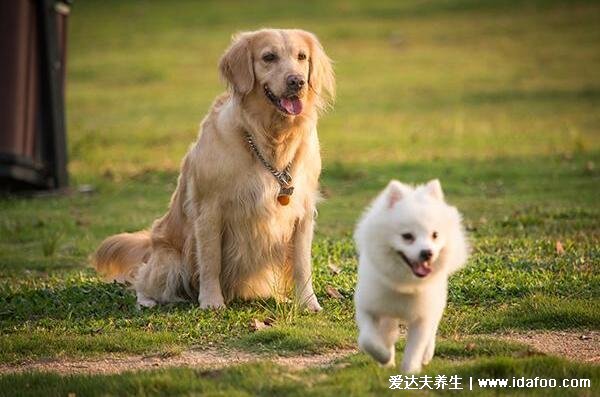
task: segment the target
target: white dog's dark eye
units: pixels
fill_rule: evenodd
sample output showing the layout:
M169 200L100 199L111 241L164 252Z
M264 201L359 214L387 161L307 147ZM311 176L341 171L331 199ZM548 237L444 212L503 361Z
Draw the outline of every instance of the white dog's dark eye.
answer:
M438 238L438 232L434 231L432 234L432 239L434 240Z
M402 238L407 241L411 242L415 239L413 234L411 233L404 233L403 235L402 233Z
M306 60L306 58L307 58L305 53L301 52L298 55L298 60L303 61L301 60Z
M273 53L268 53L262 56L263 61L268 62L273 62L277 60L277 54Z

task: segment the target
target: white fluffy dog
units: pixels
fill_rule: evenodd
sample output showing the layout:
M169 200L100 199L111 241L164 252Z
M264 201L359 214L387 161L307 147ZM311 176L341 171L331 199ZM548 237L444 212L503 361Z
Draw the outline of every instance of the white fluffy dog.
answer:
M445 203L441 186L438 180L433 180L424 185L414 188L392 180L384 191L376 198L357 226L355 238L359 255L358 283L355 295L356 319L359 330L358 346L384 366L395 366L395 343L398 337L400 320L407 325L407 341L401 368L404 373L418 373L422 366L430 362L434 354L436 331L446 305L448 277L466 262L469 250L459 212L453 207Z

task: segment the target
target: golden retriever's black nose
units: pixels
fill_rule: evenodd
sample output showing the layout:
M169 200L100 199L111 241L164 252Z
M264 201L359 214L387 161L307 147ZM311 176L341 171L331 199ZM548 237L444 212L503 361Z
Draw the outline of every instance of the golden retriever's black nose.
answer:
M289 75L286 80L287 85L288 89L295 91L298 91L304 86L305 82L304 78L300 75Z
M428 249L426 250L421 250L420 253L420 258L425 261L430 260L433 255L432 251Z

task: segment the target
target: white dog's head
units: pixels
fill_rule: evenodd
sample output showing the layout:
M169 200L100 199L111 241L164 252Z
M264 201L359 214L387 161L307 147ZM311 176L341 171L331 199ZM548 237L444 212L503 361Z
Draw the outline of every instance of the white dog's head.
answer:
M393 274L399 274L406 280L427 279L437 273L450 274L463 265L467 258L468 248L461 223L461 217L457 209L446 204L441 186L437 179L415 188L392 180L374 203L357 231L357 241L360 249L371 249L378 258L374 261L385 263Z

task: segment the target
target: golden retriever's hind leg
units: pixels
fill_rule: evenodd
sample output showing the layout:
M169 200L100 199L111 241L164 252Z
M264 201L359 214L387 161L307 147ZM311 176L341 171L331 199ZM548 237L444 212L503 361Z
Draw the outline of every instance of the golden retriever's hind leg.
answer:
M156 305L157 303L155 300L150 298L143 294L143 292L136 291L137 300L136 305L138 309L143 308L150 308Z
M138 304L145 306L154 302L154 304L159 303L180 302L184 300L179 294L182 289L182 283L190 282L181 260L181 256L175 251L171 249L157 248L153 252L148 262L139 269L134 285L138 298Z

